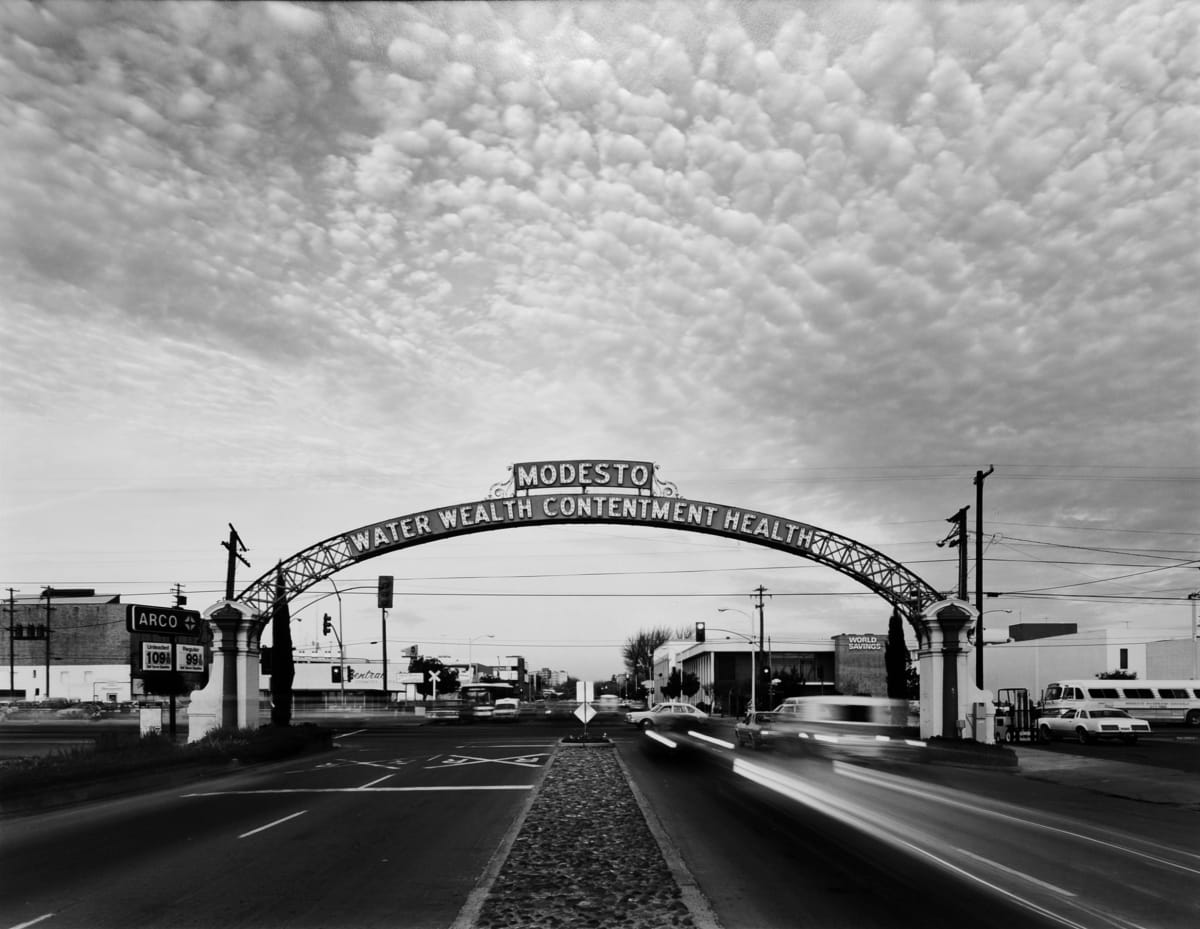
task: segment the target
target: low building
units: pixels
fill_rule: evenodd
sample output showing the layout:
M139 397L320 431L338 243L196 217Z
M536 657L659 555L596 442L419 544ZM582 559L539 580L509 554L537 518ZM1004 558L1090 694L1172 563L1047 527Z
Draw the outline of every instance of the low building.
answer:
M0 679L0 690L11 699L37 701L61 699L76 702L123 702L131 700L131 635L126 628L125 607L119 595L97 594L92 590L68 590L48 588L38 597L16 597L4 603L9 641L7 677Z
M1140 679L1167 679L1192 678L1193 660L1186 638L1145 643L1130 643L1124 630L1117 632L1104 629L1059 634L1057 630L1065 625L1074 630L1074 624L1047 624L1040 630L1029 628L1038 624L1025 624L1020 629L1020 636L1001 644L986 644L984 651L984 688L996 694L999 689L1025 689L1034 702L1038 701L1046 685L1054 681L1076 679L1092 679L1109 672L1120 671L1135 675Z

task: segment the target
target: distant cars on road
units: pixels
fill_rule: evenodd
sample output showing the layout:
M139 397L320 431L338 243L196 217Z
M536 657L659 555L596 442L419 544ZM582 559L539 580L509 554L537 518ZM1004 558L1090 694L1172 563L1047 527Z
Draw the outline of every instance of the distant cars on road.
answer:
M1148 735L1151 731L1149 721L1133 717L1123 710L1108 708L1066 709L1054 715L1043 716L1038 719L1038 731L1042 741L1048 742L1053 739L1075 737L1080 743L1091 743L1101 739L1117 739L1128 744L1136 743L1140 734Z
M709 715L688 703L669 701L656 704L648 710L627 713L625 717L627 722L644 730L659 727L677 725L681 722L707 720Z

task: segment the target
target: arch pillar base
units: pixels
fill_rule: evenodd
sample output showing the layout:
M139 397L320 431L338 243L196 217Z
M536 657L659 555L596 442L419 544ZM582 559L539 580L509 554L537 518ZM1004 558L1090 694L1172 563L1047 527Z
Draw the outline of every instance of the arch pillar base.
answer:
M971 660L973 649L967 632L974 629L977 612L966 600L947 599L927 605L919 617L918 656L920 679L920 738L971 739L978 742L994 743L994 727L991 723L991 693L979 690L974 684Z
M188 741L197 741L213 730L224 728L257 728L259 724L260 683L259 662L261 636L265 623L239 602L223 600L209 607L203 614L213 631L213 651L208 686L193 693L189 709Z

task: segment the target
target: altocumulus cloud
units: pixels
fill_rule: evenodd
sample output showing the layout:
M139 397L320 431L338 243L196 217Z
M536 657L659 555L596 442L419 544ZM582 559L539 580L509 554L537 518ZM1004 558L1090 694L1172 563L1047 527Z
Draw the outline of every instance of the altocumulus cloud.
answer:
M663 447L685 442L691 410L711 410L736 448L755 435L759 457L815 440L826 460L916 456L933 444L991 449L1019 439L1028 458L1052 457L1068 432L1074 457L1089 458L1165 440L1164 454L1184 460L1195 442L1194 404L1167 408L1155 396L1162 380L1196 388L1194 302L1200 279L1196 227L1200 170L1200 6L1149 2L912 4L557 3L469 4L4 4L0 53L3 221L0 225L10 364L29 375L54 319L95 347L157 338L201 346L189 374L230 357L323 368L324 396L392 411L410 430L432 429L457 417L505 422L534 396L547 429L569 427L582 409L648 409ZM54 405L80 360L69 345L37 365L40 390L22 406Z

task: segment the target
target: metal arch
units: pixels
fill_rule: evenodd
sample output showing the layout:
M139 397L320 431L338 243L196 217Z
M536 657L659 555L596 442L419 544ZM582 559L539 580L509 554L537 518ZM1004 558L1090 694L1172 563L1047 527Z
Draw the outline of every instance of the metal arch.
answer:
M941 599L945 596L902 564L855 540L813 526L808 546L802 550L717 527L704 528L643 519L590 517L574 520L581 524L631 524L716 535L786 552L829 567L855 580L884 599L905 616L920 636L921 630L917 620L924 606ZM291 600L316 584L352 564L401 548L449 537L444 535L413 539L377 551L355 552L348 540L352 533L344 533L315 544L289 558L248 585L237 599L263 620L269 617L274 602L277 571L282 572L287 600ZM471 526L471 532L527 526L563 524L557 521L536 518L523 522Z
M238 595L237 600L250 608L251 615L266 618L270 616L275 600L275 590L277 571L282 572L286 594L286 600L290 601L314 585L361 559L353 554L343 536L336 536L315 544L281 562L278 567L264 574L251 583Z

